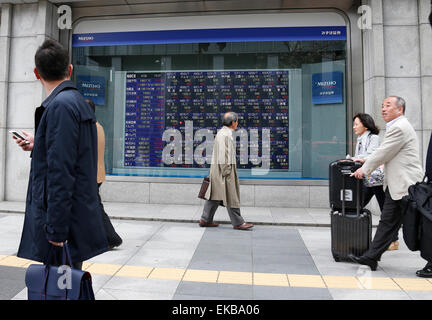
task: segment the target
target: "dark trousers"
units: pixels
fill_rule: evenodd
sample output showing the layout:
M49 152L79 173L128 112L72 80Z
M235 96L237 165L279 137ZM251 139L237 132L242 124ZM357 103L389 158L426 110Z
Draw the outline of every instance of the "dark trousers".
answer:
M401 200L393 200L387 188L385 192L385 200L379 223L374 237L370 247L363 255L369 258L379 261L382 254L386 251L393 240L395 236L398 232L401 226L403 215L403 205Z
M383 210L385 198L385 193L382 186L378 186L368 187L364 185L363 186L363 206L366 206L370 201L374 195L376 195L375 196L377 200L381 211Z
M222 201L214 200L206 200L204 206L203 213L201 217L202 220L208 223L212 223L213 222L213 218L215 214L218 207L218 206L222 205ZM241 215L240 210L240 208L236 208L226 207L228 213L232 224L233 226L237 226L242 224L245 222Z
M104 227L107 237L107 239L109 246L115 247L121 245L122 243L122 238L118 235L113 226L109 218L109 217L105 211L102 202L99 191L98 192L98 197L99 203L101 210ZM103 183L98 183L98 188L100 189L101 184Z
M368 187L364 185L363 186L363 207L367 205L375 194L376 198L380 208L382 214L382 212L384 207L385 197L385 193L382 186L378 186ZM396 233L393 239L393 242L398 240L398 233Z

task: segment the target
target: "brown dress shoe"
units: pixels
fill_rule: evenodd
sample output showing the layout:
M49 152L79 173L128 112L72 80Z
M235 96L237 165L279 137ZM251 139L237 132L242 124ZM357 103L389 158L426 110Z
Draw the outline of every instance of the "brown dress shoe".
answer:
M199 226L202 227L217 227L220 225L218 224L212 223L208 223L203 220L200 220L199 222Z
M234 229L241 230L245 230L249 229L253 227L253 224L247 223L243 223L243 224L235 226L233 226Z

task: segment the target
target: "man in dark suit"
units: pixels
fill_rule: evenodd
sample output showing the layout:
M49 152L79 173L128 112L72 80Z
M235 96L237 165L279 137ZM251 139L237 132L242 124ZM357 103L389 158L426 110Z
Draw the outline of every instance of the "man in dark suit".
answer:
M47 97L36 111L35 118L35 136L23 131L26 140L16 139L18 144L23 150L32 152L31 166L27 196L25 218L22 236L17 256L46 263L58 264L62 246L67 241L75 268L81 268L82 262L108 250L107 242L98 200L98 189L96 181L97 167L97 136L95 115L71 81L69 81L73 68L69 61L69 54L57 41L47 40L36 51L34 73L46 90ZM50 258L58 261L48 261L50 249L55 253Z
M428 261L424 268L417 271L416 274L418 277L432 278L432 260L430 256L430 253L429 255L424 252L420 253L424 259L428 260ZM432 181L432 133L431 135L427 151L426 166L425 164L426 170L426 175L428 179L428 181ZM432 10L429 16L429 21L432 28ZM428 236L428 234L423 234L423 237ZM426 224L429 225L430 223Z

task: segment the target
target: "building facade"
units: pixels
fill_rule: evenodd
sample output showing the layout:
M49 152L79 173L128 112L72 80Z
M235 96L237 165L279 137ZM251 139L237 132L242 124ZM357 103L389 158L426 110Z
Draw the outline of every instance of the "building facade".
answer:
M359 111L371 114L381 128L386 128L380 113L382 99L389 95L403 96L407 103L406 115L417 132L423 161L432 130L432 113L427 103L432 97L432 31L428 21L431 5L429 0L386 0L262 1L256 0L170 1L135 0L131 1L1 1L0 35L0 200L24 201L26 193L30 162L29 156L16 147L8 132L12 129L34 131L33 111L45 97L44 90L33 74L35 51L45 39L56 39L69 49L74 68L73 79L84 96L95 101L98 121L103 125L107 139L105 157L108 176L101 189L103 201L175 204L201 204L197 196L202 178L208 173L212 138L221 124L220 115L230 109L240 115L240 130L236 132L242 206L308 207L328 208L328 163L353 152L352 116Z

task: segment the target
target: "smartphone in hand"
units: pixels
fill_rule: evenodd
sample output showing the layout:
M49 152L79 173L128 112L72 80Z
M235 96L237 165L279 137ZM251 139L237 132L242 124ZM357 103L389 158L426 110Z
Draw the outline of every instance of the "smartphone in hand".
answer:
M12 133L11 134L17 138L21 139L21 140L25 141L26 144L29 144L30 142L26 140L26 138L21 134L16 131L12 130L8 132Z

